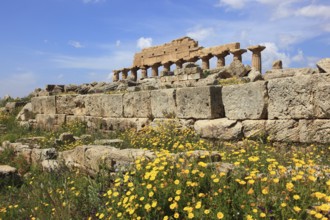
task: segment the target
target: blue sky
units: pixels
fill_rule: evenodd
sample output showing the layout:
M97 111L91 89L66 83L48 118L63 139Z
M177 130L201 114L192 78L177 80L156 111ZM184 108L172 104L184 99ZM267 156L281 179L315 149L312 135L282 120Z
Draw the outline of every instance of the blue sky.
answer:
M233 42L240 42L243 49L250 45L261 44L266 45L267 49L263 53L263 70L269 69L274 60L281 59L286 67L315 67L315 63L321 58L330 57L330 0L145 0L2 0L0 6L0 98L7 94L13 97L22 97L27 95L37 87L43 88L47 84L79 84L97 81L112 81L112 69L118 69L132 65L134 53L145 47L162 44L183 36L189 36L199 41L200 46L208 47ZM251 54L246 52L243 56L243 62L249 64L251 61Z

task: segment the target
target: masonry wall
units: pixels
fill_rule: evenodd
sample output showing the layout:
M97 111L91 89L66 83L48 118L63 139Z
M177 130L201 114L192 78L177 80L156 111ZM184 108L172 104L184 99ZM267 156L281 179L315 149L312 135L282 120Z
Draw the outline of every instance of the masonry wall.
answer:
M202 137L226 140L234 140L255 137L266 134L275 141L310 143L330 143L330 73L319 73L318 74L300 75L290 77L269 79L268 81L259 81L236 85L220 86L192 87L134 92L119 94L69 95L34 97L32 101L33 110L36 115L35 121L38 126L48 129L53 129L64 123L77 120L85 121L90 128L109 130L123 130L129 128L139 129L156 121L176 120L185 125L192 126Z

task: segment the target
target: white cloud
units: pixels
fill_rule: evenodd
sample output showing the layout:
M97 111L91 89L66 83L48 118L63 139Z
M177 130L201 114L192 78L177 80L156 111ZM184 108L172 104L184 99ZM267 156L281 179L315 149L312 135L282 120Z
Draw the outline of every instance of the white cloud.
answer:
M234 9L241 9L246 5L244 4L248 1L246 0L220 0L219 4L216 6L224 7L228 7Z
M140 37L137 41L137 47L141 49L149 47L153 46L152 45L152 40L153 42L152 38L150 38Z
M310 5L303 7L297 10L295 14L299 16L314 17L319 17L330 18L330 6L322 5Z
M83 46L80 42L71 40L68 42L69 45L75 48L84 48L84 44Z
M119 40L116 41L116 46L119 47L121 45L121 41Z
M105 0L83 0L83 3L87 4L90 3L99 3L107 1Z
M292 57L292 61L295 62L301 63L305 61L305 59L304 54L302 50L298 50L298 54L296 54L296 55Z
M213 35L214 35L214 29L212 28L203 28L199 26L189 29L186 35L196 40L204 40L209 37Z
M290 56L284 53L285 52L280 52L279 49L274 42L266 42L261 44L262 45L266 46L266 48L262 53L262 58L263 70L268 70L272 68L272 63L277 60L282 60L283 66L283 67L287 67L290 65L291 61Z

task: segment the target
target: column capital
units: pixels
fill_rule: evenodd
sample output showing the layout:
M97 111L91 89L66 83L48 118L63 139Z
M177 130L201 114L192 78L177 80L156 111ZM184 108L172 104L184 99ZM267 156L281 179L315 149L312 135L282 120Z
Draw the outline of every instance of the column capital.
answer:
M234 50L230 50L230 53L234 55L235 56L239 56L248 51L245 49L232 49Z
M224 57L230 54L229 49L228 49L226 50L225 50L219 53L214 53L213 55L217 57Z
M266 47L261 45L256 45L252 46L249 46L247 49L254 53L258 53L264 50Z

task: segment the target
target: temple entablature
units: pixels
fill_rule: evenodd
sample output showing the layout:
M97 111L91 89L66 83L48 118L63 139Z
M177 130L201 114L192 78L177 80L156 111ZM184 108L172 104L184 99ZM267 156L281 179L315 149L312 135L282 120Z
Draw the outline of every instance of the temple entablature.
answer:
M131 79L138 80L137 71L140 70L141 74L140 79L148 78L148 68L151 72L151 77L167 76L171 72L171 65L175 64L177 69L182 68L184 63L201 61L202 66L202 70L206 70L210 69L210 61L213 57L217 58L216 68L223 68L226 64L225 59L229 54L233 54L233 61L237 61L242 62L242 54L248 51L245 49L241 49L239 42L225 44L223 45L205 48L198 45L198 42L188 37L183 37L164 44L159 46L155 46L143 49L141 52L135 54L132 67L113 71L113 81L119 81L121 73L121 79L127 79L128 75L131 74ZM261 51L266 47L258 45L256 46L252 46L248 48L253 54L252 57L252 67L261 72ZM159 73L159 67L162 67L162 71Z

